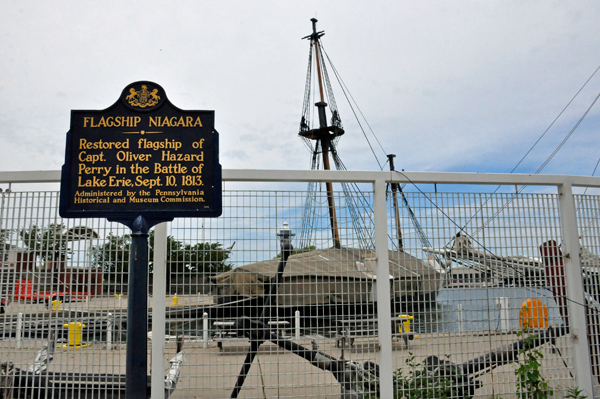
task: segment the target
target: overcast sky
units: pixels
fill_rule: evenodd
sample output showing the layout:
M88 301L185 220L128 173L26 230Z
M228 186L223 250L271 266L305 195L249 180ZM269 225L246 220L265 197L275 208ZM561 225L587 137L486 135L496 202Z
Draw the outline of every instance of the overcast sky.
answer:
M397 154L396 168L414 171L510 172L588 79L600 65L600 4L596 1L468 1L180 1L3 1L0 16L0 123L0 170L58 170L64 162L65 141L72 109L103 109L113 104L128 83L147 79L161 85L173 103L181 108L216 110L216 128L220 134L220 160L223 168L308 169L311 156L297 135L302 108L309 42L300 38L311 33L310 18L318 17L324 47L384 149L369 136L381 162L385 152ZM597 104L543 173L591 174L600 156L599 109ZM533 173L567 135L600 92L600 72L594 76L519 169L519 173ZM339 144L339 154L349 170L378 170L378 165L336 82L332 82L346 132Z

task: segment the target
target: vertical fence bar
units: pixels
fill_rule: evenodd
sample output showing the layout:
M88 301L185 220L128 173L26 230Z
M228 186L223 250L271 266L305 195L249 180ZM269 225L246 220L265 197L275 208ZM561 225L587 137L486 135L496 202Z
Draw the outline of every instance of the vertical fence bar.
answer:
M509 331L510 327L509 304L508 297L497 297L496 300L497 307L499 311L499 327L501 332L505 333Z
M206 313L203 313L203 340L202 338L203 343L203 347L204 349L208 348L209 334L209 322L208 313L204 312Z
M393 369L391 327L391 321L390 286L388 278L390 274L389 269L389 260L387 226L386 184L384 179L378 179L373 183L374 193L374 206L375 240L377 263L377 314L379 329L380 361L380 380L381 398L386 399L390 399L394 397L393 392Z
M113 330L113 317L112 313L109 312L107 316L108 316L107 324L106 337L106 344L107 350L112 350L113 348L112 340Z
M464 331L464 317L463 308L462 304L458 304L457 307L457 308L458 330L460 335L462 335Z
M577 386L592 396L593 388L589 348L587 340L585 301L583 290L582 270L580 260L580 248L574 198L571 184L558 185L560 219L563 237L562 242L567 293L569 300L568 305L570 334L572 338L575 376Z
M298 310L295 311L294 322L294 332L295 330L294 338L296 339L300 339L300 326L301 318L300 311Z
M152 315L152 335L151 380L151 397L154 399L164 399L164 381L165 377L164 373L165 341L165 324L166 302L166 280L167 236L167 223L160 223L155 228L153 280Z
M20 349L21 348L22 334L22 329L23 313L19 312L17 317L16 336L16 349Z

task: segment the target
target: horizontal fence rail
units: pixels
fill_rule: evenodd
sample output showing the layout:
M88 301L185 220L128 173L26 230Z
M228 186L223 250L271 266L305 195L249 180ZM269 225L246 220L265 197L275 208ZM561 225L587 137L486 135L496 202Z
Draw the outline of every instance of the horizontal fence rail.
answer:
M290 170L222 169L222 181L273 182L342 181L367 183L382 180L387 182L429 184L464 184L487 185L521 185L550 186L569 185L581 187L599 187L598 178L594 177L569 175L540 175L518 174L472 173L387 171L358 171ZM0 183L51 183L60 182L60 171L9 171L0 173Z
M600 367L600 196L573 193L573 187L600 187L600 178L575 176L409 172L224 170L223 215L218 218L182 218L156 226L150 233L149 332L146 338L150 365L147 394L153 398L289 397L348 398L498 398L571 397L580 389L587 397L598 397ZM58 214L59 193L54 190L27 190L39 183L59 183L60 171L0 172L0 185L10 185L0 193L0 249L0 398L102 397L125 398L125 356L127 325L130 231L125 226L102 219L62 219ZM334 240L330 205L322 182L334 182L333 200L338 238ZM516 186L513 193L476 191L478 185ZM428 189L402 190L404 183L434 185ZM524 185L548 187L533 193L520 192Z

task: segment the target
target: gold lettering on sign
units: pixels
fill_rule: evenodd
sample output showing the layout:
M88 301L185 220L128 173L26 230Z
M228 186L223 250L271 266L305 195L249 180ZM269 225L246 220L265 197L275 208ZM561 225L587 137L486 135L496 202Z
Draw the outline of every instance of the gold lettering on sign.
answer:
M89 150L96 149L129 149L129 138L122 142L106 142L101 139L97 141L91 142L86 140L82 138L79 142L79 149L85 149Z
M198 115L194 120L193 116L168 117L164 116L158 116L154 117L150 116L149 119L149 126L152 127L203 127L200 117Z
M113 116L106 117L102 116L99 120L94 117L83 117L83 127L86 128L113 127L137 127L137 124L141 121L141 117L137 116L121 116L111 117Z
M203 151L198 154L176 154L169 151L162 151L161 161L177 162L175 161L188 162L193 161L204 162L204 153Z
M143 138L138 140L138 148L143 149L151 149L155 150L162 149L167 149L165 148L177 150L182 147L182 143L173 139L170 142L167 138L163 141L154 141Z

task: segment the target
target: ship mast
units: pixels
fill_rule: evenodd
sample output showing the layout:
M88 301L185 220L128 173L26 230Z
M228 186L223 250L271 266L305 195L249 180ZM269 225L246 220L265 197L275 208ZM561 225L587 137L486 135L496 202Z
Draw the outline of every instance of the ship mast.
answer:
M396 228L398 243L398 250L403 251L403 243L401 227L399 210L397 194L399 188L397 183L391 183L392 195L393 205L395 217ZM390 171L395 171L394 163L393 159L395 158L396 154L388 154L387 156L389 161Z
M330 170L330 161L329 156L332 140L344 134L344 130L342 129L337 110L332 110L332 121L331 125L328 124L326 112L327 103L325 100L324 79L329 87L328 78L323 76L325 72L322 57L320 38L324 35L323 31L318 32L316 27L317 19L313 18L312 23L313 33L303 38L311 40L311 49L314 49L320 97L320 101L314 104L317 107L319 120L319 127L315 129L309 129L306 111L302 119L299 135L307 139L314 140L316 148L321 147L323 166L324 170ZM332 182L326 182L327 199L332 236L334 247L340 248L341 246L339 231L338 227ZM329 97L333 98L331 92Z

